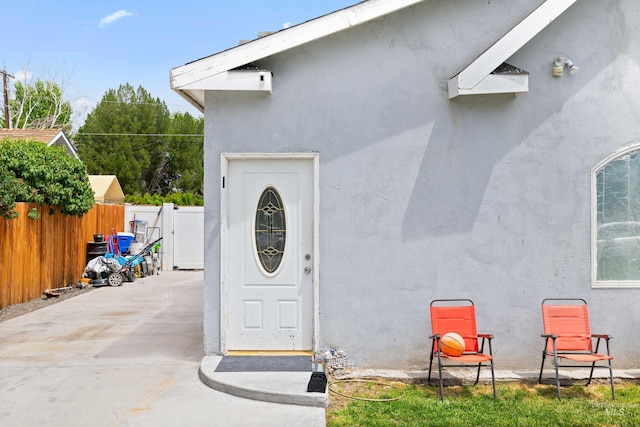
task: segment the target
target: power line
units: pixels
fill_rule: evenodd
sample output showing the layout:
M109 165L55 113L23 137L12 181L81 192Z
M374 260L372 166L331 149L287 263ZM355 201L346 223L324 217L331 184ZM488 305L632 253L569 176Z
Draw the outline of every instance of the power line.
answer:
M102 99L101 101L97 102L97 104L106 103L112 104L133 105L151 105L155 106L159 104L156 102L129 101L110 100L106 100ZM183 104L173 103L165 103L167 102L163 100L159 100L163 103L168 106L184 106Z
M79 133L75 135L78 136L135 136L140 136L161 137L203 137L205 134L148 134L126 133Z
M129 140L130 143L137 139L137 144L144 144L148 145L159 144L164 144L162 137L188 138L188 140L183 140L178 143L183 144L195 144L202 145L204 142L203 138L205 134L146 134L124 133L80 133L73 135L71 139L81 144L91 141L99 142L98 138L112 137L113 138L132 138L133 141ZM146 138L145 142L140 141L142 138ZM115 141L118 142L125 142L123 141Z

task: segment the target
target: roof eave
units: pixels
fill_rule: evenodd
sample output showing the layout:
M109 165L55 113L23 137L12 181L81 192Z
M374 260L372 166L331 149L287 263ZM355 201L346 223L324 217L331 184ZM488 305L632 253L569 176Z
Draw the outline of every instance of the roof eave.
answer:
M170 87L177 92L200 110L204 110L204 98L196 91L205 90L199 83L219 74L290 49L370 21L421 2L425 0L367 0L350 7L337 11L255 40L173 69L170 74Z
M498 67L527 43L578 0L547 0L460 72L449 80L449 99L462 95L485 93L503 93L508 92L512 82L507 79L503 79L506 85L500 85L498 80L489 78L494 84L495 92L486 92L474 89L482 82L487 83L488 76Z
M80 160L80 158L72 144L64 132L65 131L60 130L47 144L47 146L51 146L55 144L59 139L62 139L66 147L67 151L77 159Z
M483 79L471 89L463 89L459 87L457 76L449 80L449 97L450 99L460 95L499 94L503 93L519 94L528 92L529 88L529 76L527 72L522 74L490 74Z

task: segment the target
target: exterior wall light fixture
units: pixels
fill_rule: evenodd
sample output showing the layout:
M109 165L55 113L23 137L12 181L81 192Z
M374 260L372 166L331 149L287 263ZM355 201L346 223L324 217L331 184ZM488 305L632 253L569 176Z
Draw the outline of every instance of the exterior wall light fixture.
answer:
M553 76L558 77L562 76L564 68L566 65L571 75L575 74L579 71L579 67L575 65L569 58L563 55L559 55L554 62L553 72Z

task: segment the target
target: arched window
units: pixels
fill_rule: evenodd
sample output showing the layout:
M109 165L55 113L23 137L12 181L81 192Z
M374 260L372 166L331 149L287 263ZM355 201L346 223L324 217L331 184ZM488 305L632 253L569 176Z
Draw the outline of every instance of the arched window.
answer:
M593 231L595 247L593 253L594 286L640 286L640 145L619 152L607 159L595 168L593 177L595 206Z

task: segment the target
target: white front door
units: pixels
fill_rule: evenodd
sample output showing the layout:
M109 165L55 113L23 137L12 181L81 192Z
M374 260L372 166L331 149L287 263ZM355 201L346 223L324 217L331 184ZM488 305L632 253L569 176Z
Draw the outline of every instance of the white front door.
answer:
M265 158L261 159L229 159L227 167L226 188L228 229L227 236L227 317L226 350L311 350L313 342L313 280L314 258L313 254L314 206L314 159L287 159Z

